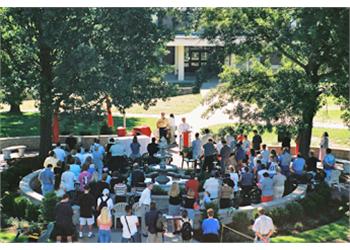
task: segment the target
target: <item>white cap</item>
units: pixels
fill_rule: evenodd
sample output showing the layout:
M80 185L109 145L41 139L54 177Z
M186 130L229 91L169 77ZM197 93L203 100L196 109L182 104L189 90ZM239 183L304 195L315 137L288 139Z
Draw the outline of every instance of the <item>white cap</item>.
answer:
M110 193L109 189L105 188L104 190L103 188L102 194L104 195L108 195Z

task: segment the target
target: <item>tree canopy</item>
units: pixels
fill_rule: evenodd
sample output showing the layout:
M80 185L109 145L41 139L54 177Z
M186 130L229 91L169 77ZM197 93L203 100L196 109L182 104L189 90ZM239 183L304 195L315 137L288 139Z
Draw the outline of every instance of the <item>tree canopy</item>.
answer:
M224 67L220 76L225 83L207 100L211 103L209 111L229 106L228 112L239 116L243 122L264 124L268 126L279 125L295 128L300 139L300 149L303 155L307 155L310 144L313 118L324 101L324 97L328 95L334 95L348 112L349 110L349 15L348 9L326 8L217 8L213 9L203 9L200 22L203 30L203 37L213 40L221 40L224 44L225 55L234 55L234 65ZM279 67L274 67L271 62L271 55L277 55L280 59Z
M11 24L4 26L3 31L8 43L14 45L4 52L8 59L9 53L16 53L19 61L7 60L20 68L19 62L30 69L33 76L29 82L32 94L39 100L40 116L40 155L44 157L51 146L52 113L60 108L69 111L101 111L102 102L106 96L110 97L114 105L121 111L136 103L148 106L153 104L155 98L166 98L173 90L164 82L163 77L167 69L160 61L161 56L165 53L165 43L170 37L170 31L155 22L153 17L163 10L140 8L49 8L4 9L5 19L10 20ZM18 46L23 50L32 52L20 54ZM22 78L16 71L8 70L12 74ZM15 37L13 33L21 31L21 37ZM7 78L5 85L12 85L11 79Z

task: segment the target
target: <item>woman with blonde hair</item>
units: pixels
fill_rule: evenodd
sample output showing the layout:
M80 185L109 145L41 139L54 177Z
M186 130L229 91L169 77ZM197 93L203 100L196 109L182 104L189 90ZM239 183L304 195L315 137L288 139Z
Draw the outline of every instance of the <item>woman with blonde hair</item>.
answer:
M179 184L177 182L173 182L169 191L169 205L168 214L171 216L179 216L181 211L180 210L181 205L182 201ZM174 234L178 233L179 225L178 221L176 220L174 220Z
M110 243L111 241L111 232L112 220L109 213L109 209L107 207L103 207L101 210L101 212L97 219L97 225L99 230L98 233L98 242L101 243Z

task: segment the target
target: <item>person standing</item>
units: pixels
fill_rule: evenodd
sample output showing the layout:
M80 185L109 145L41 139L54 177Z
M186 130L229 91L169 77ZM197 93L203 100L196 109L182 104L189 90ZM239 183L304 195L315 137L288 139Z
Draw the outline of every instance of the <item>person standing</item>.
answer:
M295 158L292 164L292 168L295 174L299 176L301 176L303 173L305 165L305 160L301 155L301 153L298 153L297 156L296 160Z
M231 162L230 163L230 158L232 150L231 149L227 144L226 140L223 140L221 141L223 146L220 151L221 160L220 162L221 168L221 172L224 173L226 169L227 169Z
M309 153L309 157L306 161L306 170L307 172L312 174L313 177L315 177L317 173L317 162L319 162L319 160L315 155L313 151L310 151Z
M216 174L212 173L210 178L209 178L205 181L203 186L204 190L208 192L210 195L210 197L213 201L213 199L217 199L219 195L220 187L220 182L218 177Z
M155 164L159 163L159 159L154 156L158 151L159 150L158 145L156 142L156 138L154 136L151 140L151 144L150 142L147 146L147 151L149 155L148 164Z
M196 160L195 161L195 167L194 165L195 169L197 165L200 160L200 158L202 154L202 143L199 137L199 133L196 133L195 136L195 140L192 141L192 159Z
M104 152L105 152L103 147L99 144L99 140L97 138L94 144L93 144L91 148L93 163L98 173L98 180L101 180L102 176L103 168L103 164Z
M57 159L62 162L64 162L66 157L66 153L61 147L61 145L59 141L56 145L55 149L53 150Z
M110 243L111 241L111 234L112 220L109 211L107 207L103 207L100 214L97 218L98 234L98 242L101 243Z
M103 208L106 207L107 207L109 214L110 217L111 215L111 210L112 210L114 205L113 202L112 198L110 197L110 193L109 189L105 188L102 192L102 194L97 200L97 204L96 209L98 214L100 214Z
M253 144L253 150L254 148L255 152L259 152L260 150L260 146L262 142L261 136L259 135L257 130L255 128L253 131L254 134L252 142Z
M179 136L179 147L181 151L184 147L185 146L190 146L188 145L184 145L184 140L185 136L189 136L190 135L185 135L185 133L190 132L190 126L187 122L186 124L186 118L184 117L180 120L183 121L179 124L178 128ZM188 143L190 140L190 138L187 138Z
M134 242L138 242L139 241L137 233L138 233L138 229L137 228L139 225L139 221L137 216L133 215L132 214L132 209L130 205L126 205L125 210L127 215L126 216L122 216L120 219L122 226L123 231L122 232L122 243Z
M331 152L333 151L329 148L326 149L326 154L323 160L323 165L324 171L326 175L326 179L329 180L331 175L331 171L334 170L335 165L336 161L335 158Z
M171 113L169 119L170 135L170 144L176 144L175 136L176 126L174 114Z
M258 207L258 212L259 216L255 221L252 228L255 233L255 243L268 243L270 242L270 238L274 232L275 228L273 224L273 222L271 218L265 215L265 211L262 207Z
M270 152L267 148L267 146L268 145L264 144L262 145L262 149L260 153L262 157L261 162L261 163L266 165L266 167L269 161L270 156Z
M249 140L248 139L247 135L244 135L243 138L244 138L242 143L242 147L245 152L246 155L249 155L250 151L250 144L251 144Z
M168 215L173 216L178 216L180 215L180 211L182 200L182 196L181 196L179 184L177 182L173 182L168 193L169 197L169 204L168 211ZM173 222L173 234L175 234L179 232L179 224L177 220L172 220Z
M57 164L59 160L56 158L55 153L54 151L49 151L48 155L45 160L43 164L43 165L45 168L49 165L47 164L51 164L53 169L57 167Z
M206 171L207 168L208 170L208 171L210 174L212 170L214 166L213 166L214 164L213 163L216 158L217 154L217 151L213 143L213 139L209 138L207 143L203 145L204 153L204 160L203 167L202 171Z
M182 217L180 222L181 232L182 243L190 243L193 236L193 224L192 220L188 217L188 213L187 210L183 210L182 213Z
M165 114L163 111L161 114L161 118L157 121L156 125L159 130L159 138L160 140L163 136L166 140L167 138L167 130L169 126L169 122L167 118L166 119Z
M190 178L186 183L185 186L185 191L187 192L191 189L194 193L195 198L197 201L199 197L199 193L200 185L201 185L194 173L191 173Z
M147 186L143 191L139 200L139 205L141 208L141 231L144 237L147 237L147 233L145 217L146 213L150 210L151 198L151 191L153 187L153 183L152 182L148 182L150 183L147 183Z
M202 145L206 144L210 138L213 138L213 136L208 128L205 128L204 131L204 133L201 139Z
M237 170L240 170L242 168L243 164L243 160L245 160L246 156L244 149L242 148L242 144L240 143L239 142L236 146L235 157L237 164Z
M281 174L281 169L278 167L277 166L276 173L273 177L273 199L277 199L282 198L284 192L286 177L285 175Z
M220 225L219 221L215 218L214 217L214 210L210 208L210 209L207 210L207 214L208 218L204 219L202 223L203 238L203 242L219 242L219 237Z
M151 202L150 205L150 209L145 215L145 220L148 231L147 242L150 243L160 243L162 240L162 230L159 230L161 229L157 227L157 222L159 218L159 216L162 216L161 212L157 210L155 202Z
M270 177L268 172L264 172L266 173L263 173L263 177L258 184L261 190L261 202L268 202L273 200L273 181Z
M290 164L292 160L292 156L289 152L289 148L285 148L284 147L283 152L279 157L279 161L281 168L281 170L282 174L288 177L290 173Z
M72 216L73 216L73 211L70 203L68 194L64 194L60 202L56 205L55 212L55 217L56 221L55 226L56 242L59 243L62 241L62 237L66 237L67 238L67 242L72 242L72 237L74 234L74 228Z
M71 172L68 165L66 165L65 168L65 173L64 171L61 177L61 186L65 193L67 193L71 196L75 189L75 182L77 179L72 171Z
M49 164L44 169L40 171L39 176L38 178L41 184L41 189L42 193L44 196L48 193L53 191L54 189L55 176L52 170L52 166L53 165Z
M82 171L79 176L78 179L80 185L80 191L84 191L84 187L90 183L92 179L92 175L90 174L88 170L89 169L89 165L90 164L86 163L82 166Z
M117 139L116 138L114 145L112 145L110 149L111 155L111 160L110 169L112 172L115 171L121 171L124 166L126 153L126 150L123 144Z
M141 146L139 142L138 141L137 136L134 136L131 144L130 145L131 153L129 157L134 161L140 158L141 157L140 150Z
M69 151L70 151L74 149L76 149L77 143L77 138L72 135L74 134L68 134L70 135L66 138L65 142L67 146Z
M88 234L88 238L90 238L94 237L93 232L92 234L92 229L94 222L93 209L95 205L95 199L93 195L89 193L90 189L88 185L87 184L84 188L84 193L78 197L78 204L80 207L80 216L79 221L80 226L79 237L83 239L83 229L85 225L87 225L89 230Z
M326 154L326 151L329 147L329 136L327 132L324 132L321 139L320 145L319 156L319 160L322 162Z

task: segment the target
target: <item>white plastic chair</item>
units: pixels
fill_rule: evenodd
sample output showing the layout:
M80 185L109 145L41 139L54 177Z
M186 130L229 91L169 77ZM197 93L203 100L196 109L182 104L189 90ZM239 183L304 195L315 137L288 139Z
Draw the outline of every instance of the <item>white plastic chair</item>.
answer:
M340 183L339 181L341 173L341 171L337 170L332 170L331 173L329 180L328 179L327 184L331 187L333 186L331 185L336 185L339 191L341 191Z
M116 230L117 226L117 219L119 219L123 216L125 216L127 215L125 209L125 207L129 204L125 202L121 202L116 204L115 204L112 210L113 211L114 223L114 227Z

